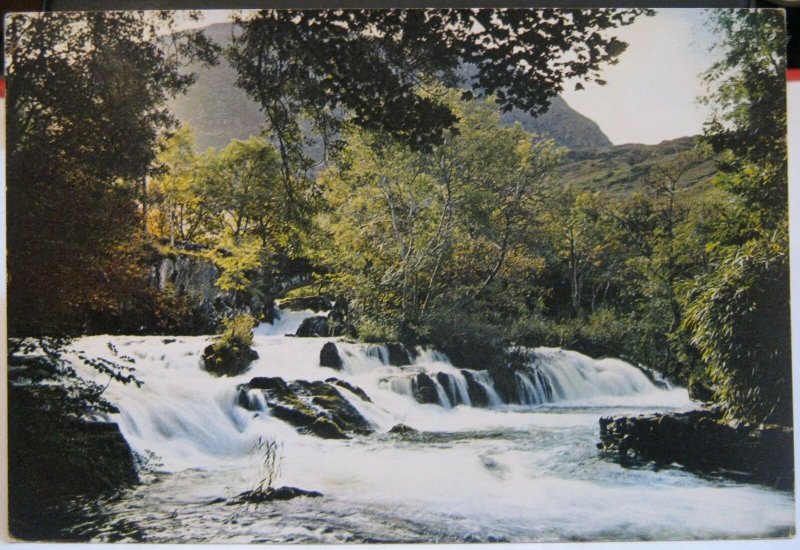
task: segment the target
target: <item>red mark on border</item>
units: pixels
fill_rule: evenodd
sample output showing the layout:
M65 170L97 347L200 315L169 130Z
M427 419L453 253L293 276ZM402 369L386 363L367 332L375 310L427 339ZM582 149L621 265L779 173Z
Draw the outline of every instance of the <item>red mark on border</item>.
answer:
M0 98L4 98L6 92L5 79L0 78Z
M787 80L792 81L800 81L800 69L794 68L787 70Z

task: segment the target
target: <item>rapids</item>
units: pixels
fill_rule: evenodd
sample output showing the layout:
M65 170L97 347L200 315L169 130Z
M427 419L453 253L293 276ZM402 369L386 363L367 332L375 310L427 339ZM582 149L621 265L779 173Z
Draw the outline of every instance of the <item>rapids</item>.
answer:
M786 536L795 529L792 494L708 476L702 477L678 469L624 468L597 455L598 419L601 415L692 409L686 389L660 387L640 370L618 359L593 359L572 351L549 348L530 350L530 366L514 373L517 389L511 404L504 403L487 372L458 370L442 353L422 349L405 368L388 365L386 348L337 339L288 337L311 312L284 312L274 325L262 324L255 330L254 347L260 356L242 376L215 378L202 369L201 354L211 337L93 336L74 341L73 347L89 355L114 359L115 355L131 357L142 388L110 382L104 395L121 410L112 416L134 451L151 458L142 485L110 500L88 504L74 534L94 541L129 540L156 542L407 542L634 540ZM314 381L335 376L365 390L371 403L342 388L341 392L376 431L348 440L325 440L300 433L265 410L253 412L237 405L238 386L257 376ZM277 483L323 492L324 498L232 507L216 501L255 487L258 478L257 457L252 448L259 438L276 440L281 446L282 466ZM437 404L420 404L413 398L413 377L425 372L436 386ZM319 366L319 351L327 341L335 342L344 363L342 372ZM472 406L466 376L485 389L487 407ZM400 438L386 433L398 422L413 427L421 433ZM93 371L83 370L82 375L107 383Z

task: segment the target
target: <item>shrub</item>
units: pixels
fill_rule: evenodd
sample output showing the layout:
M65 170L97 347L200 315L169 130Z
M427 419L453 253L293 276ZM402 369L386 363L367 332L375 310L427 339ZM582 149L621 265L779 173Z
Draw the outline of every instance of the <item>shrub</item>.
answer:
M221 336L215 344L216 349L221 349L225 347L248 347L252 345L253 339L253 328L258 324L254 317L248 314L242 314L235 317L223 320L223 332Z

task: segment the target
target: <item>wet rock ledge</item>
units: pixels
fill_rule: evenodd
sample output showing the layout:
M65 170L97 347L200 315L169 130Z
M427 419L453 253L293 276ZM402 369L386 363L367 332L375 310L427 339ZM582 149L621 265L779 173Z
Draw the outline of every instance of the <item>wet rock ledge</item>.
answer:
M633 417L601 417L600 422L600 442L597 447L609 457L623 463L654 462L660 466L669 466L676 463L696 472L720 474L740 480L758 483L784 490L794 490L793 451L793 433L791 428L769 425L757 425L736 421L724 421L720 408L709 408L680 413L645 415Z

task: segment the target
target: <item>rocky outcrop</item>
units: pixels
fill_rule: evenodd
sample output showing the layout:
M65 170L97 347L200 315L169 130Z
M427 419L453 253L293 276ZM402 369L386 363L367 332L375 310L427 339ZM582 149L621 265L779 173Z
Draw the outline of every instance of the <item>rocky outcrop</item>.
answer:
M294 426L301 433L313 434L326 439L347 439L356 434L369 434L373 431L370 425L350 402L330 382L296 380L288 383L279 377L255 377L247 384L240 385L238 404L250 410L259 410L258 404L249 398L249 392L256 390L263 392L269 411L273 416ZM353 393L366 395L362 390L354 387Z
M200 333L216 332L220 327L223 319L246 313L258 319L268 319L272 309L272 300L263 298L257 291L247 292L223 291L215 285L221 272L211 261L196 255L186 254L173 254L162 258L153 269L152 276L160 292L186 298L195 315L203 319L203 326L196 327Z
M666 468L675 462L692 470L718 473L787 490L794 488L793 458L793 434L790 428L749 424L738 421L725 421L719 409L713 408L680 413L645 415L634 417L604 417L600 419L600 442L598 446L606 455L622 461L652 461Z
M320 353L320 366L331 368L337 370L341 370L343 366L343 362L336 346L333 342L328 342L322 346Z

